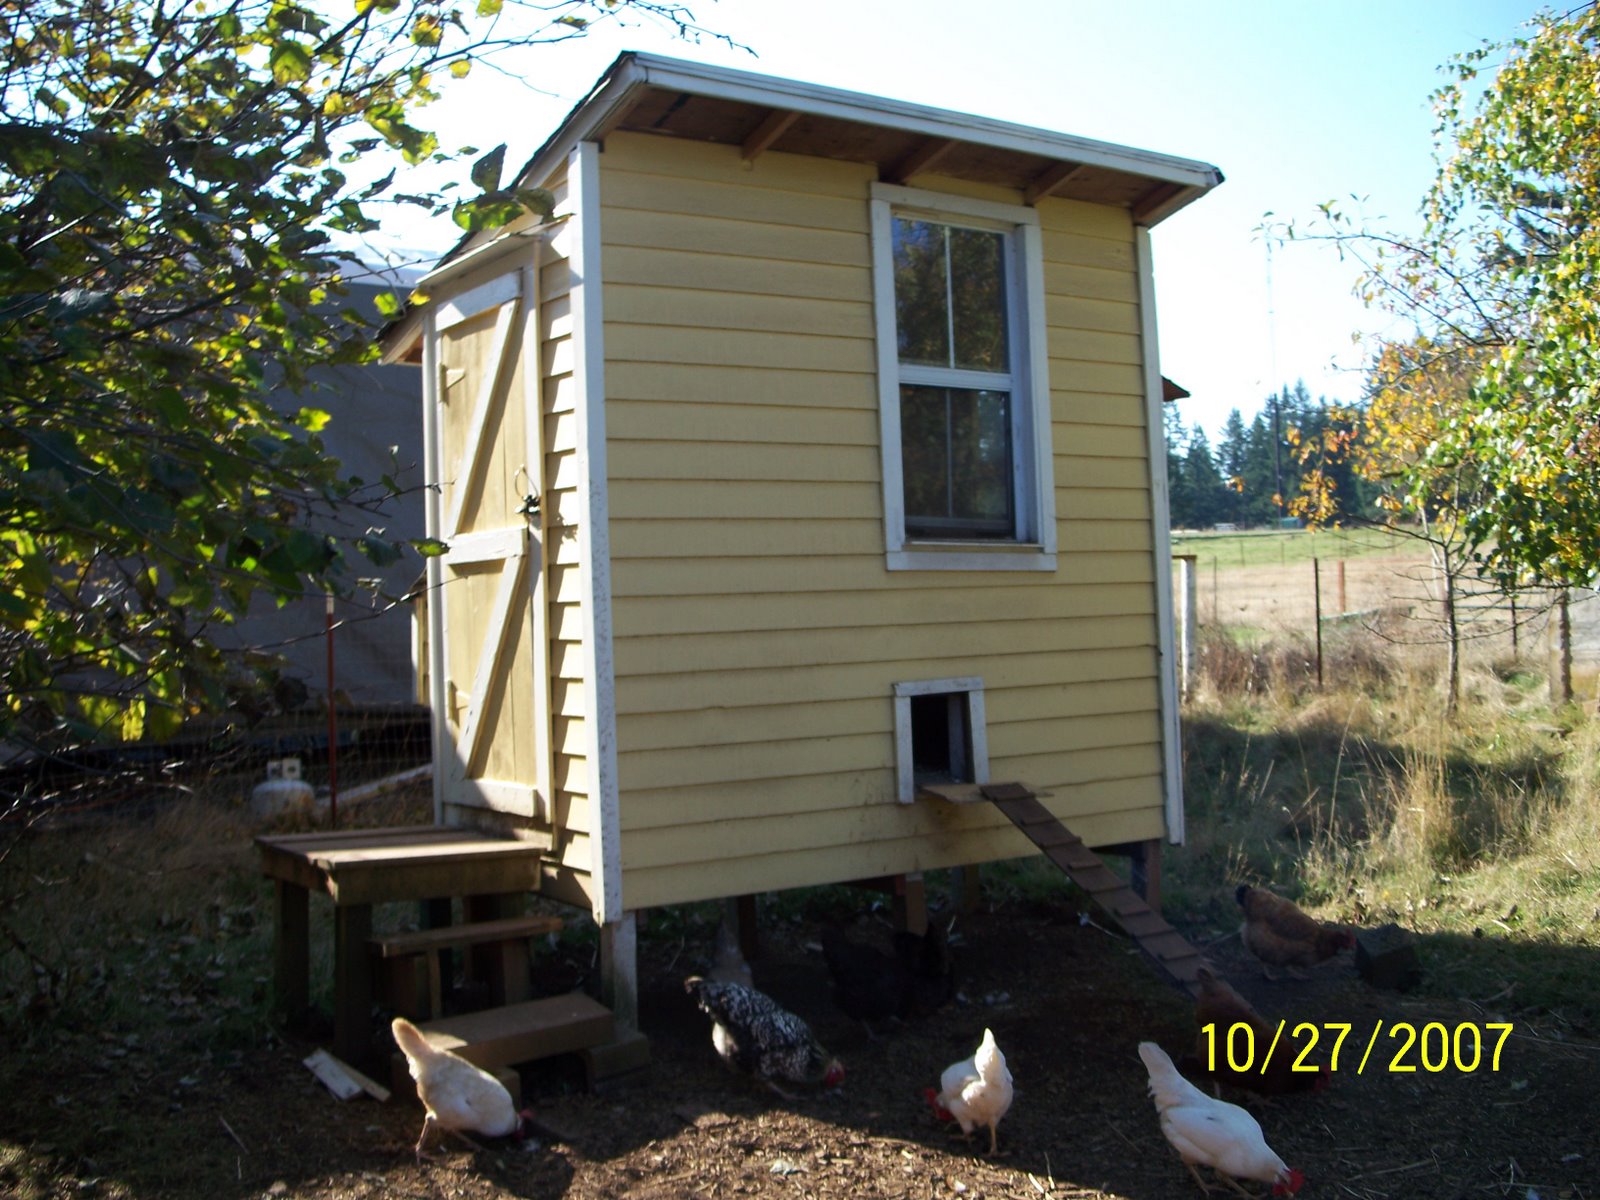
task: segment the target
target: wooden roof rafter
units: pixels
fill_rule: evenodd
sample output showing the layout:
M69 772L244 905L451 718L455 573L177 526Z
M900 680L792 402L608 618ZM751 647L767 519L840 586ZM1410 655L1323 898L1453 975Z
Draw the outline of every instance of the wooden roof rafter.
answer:
M1143 221L1186 191L1181 185L1163 181L1148 189L1136 198L1129 206L1135 220Z
M1036 176L1028 185L1024 192L1024 204L1033 206L1037 201L1053 194L1070 182L1087 171L1086 164L1071 162L1056 162Z
M892 168L882 174L883 181L902 185L915 175L932 170L962 143L956 139L946 138L926 138Z
M743 142L741 149L741 160L748 165L767 150L803 115L794 109L774 109Z

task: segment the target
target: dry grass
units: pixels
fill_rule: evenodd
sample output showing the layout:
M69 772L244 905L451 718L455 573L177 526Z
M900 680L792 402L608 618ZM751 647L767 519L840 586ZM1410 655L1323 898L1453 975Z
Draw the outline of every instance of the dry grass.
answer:
M1600 1032L1596 949L1600 951L1600 726L1577 707L1551 708L1543 679L1516 662L1480 662L1468 667L1457 712L1446 716L1436 660L1382 642L1349 640L1325 649L1326 688L1318 689L1300 643L1244 645L1214 637L1200 655L1202 673L1186 707L1185 773L1190 842L1173 863L1174 896L1221 923L1232 918L1224 896L1235 881L1265 882L1296 896L1323 917L1370 925L1392 920L1440 938L1442 958L1431 975L1441 986L1463 974L1469 959L1490 959L1529 1005ZM1544 951L1579 950L1554 971Z

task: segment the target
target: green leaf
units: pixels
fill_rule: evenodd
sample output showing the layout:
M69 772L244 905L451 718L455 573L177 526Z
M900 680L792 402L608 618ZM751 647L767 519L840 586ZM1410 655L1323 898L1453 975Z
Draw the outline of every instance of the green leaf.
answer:
M507 145L502 143L479 158L472 167L470 173L471 181L485 193L498 191Z
M270 50L269 61L274 80L281 84L299 82L309 79L312 69L312 59L306 48L296 42L286 39L275 42Z

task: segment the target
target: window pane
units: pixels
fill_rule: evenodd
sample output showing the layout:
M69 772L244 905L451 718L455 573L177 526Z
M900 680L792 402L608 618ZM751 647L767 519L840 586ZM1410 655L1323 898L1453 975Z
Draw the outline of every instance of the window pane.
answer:
M1009 523L1012 496L1008 393L952 390L952 480L951 485L953 516L968 520Z
M927 537L1009 537L1014 533L1010 405L1008 392L905 386L901 387L902 463L907 533Z
M945 241L946 226L929 222L897 218L893 222L893 245L899 358L901 362L923 365L948 366L950 361L947 257Z
M1005 240L1001 233L951 227L949 231L950 270L955 348L953 365L961 368L996 371L1009 371L1007 346Z
M946 518L950 514L948 412L947 389L903 386L901 390L901 434L906 518L908 530L920 520Z

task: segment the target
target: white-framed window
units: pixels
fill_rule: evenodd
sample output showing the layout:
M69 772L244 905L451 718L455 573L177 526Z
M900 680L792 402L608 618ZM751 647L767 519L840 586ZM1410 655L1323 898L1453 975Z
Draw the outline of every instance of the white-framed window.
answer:
M1035 209L885 184L873 184L871 206L887 556L890 569L1054 569L1056 552L1040 230Z
M897 798L901 804L914 802L919 785L931 783L987 783L989 771L983 681L979 676L899 682L892 685L896 746Z

